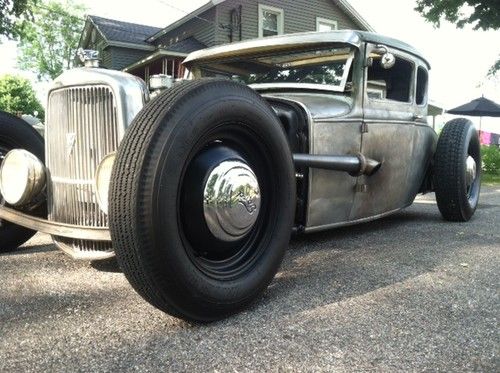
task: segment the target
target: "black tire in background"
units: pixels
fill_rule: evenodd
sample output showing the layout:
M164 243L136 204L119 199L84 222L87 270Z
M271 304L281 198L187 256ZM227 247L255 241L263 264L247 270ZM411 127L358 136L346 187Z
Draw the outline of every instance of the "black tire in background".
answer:
M288 244L293 223L295 206L295 174L290 149L278 118L264 99L248 87L231 81L210 79L180 83L147 104L134 120L119 148L111 179L110 194L110 230L118 261L126 277L137 292L153 305L170 314L190 321L208 322L224 318L244 308L266 288L276 273ZM201 211L204 184L207 179L197 179L197 169L228 156L242 160L252 168L258 180L262 195L261 206L255 225L248 234L234 243L218 241L209 231Z
M44 163L44 140L40 134L30 125L21 119L5 112L0 112L0 163L7 151L17 148L21 148L30 152L36 156ZM32 237L37 232L2 220L0 228L0 252L4 252L16 249ZM46 217L46 204L42 203L33 210L28 212L32 215L42 217ZM0 196L0 202L3 202L1 195Z
M470 120L463 118L457 118L446 123L439 137L434 160L434 183L437 205L444 219L450 221L468 221L474 213L478 204L480 191L481 159L479 138L476 129ZM476 164L476 176L471 184L467 186L466 163L469 156L473 158Z

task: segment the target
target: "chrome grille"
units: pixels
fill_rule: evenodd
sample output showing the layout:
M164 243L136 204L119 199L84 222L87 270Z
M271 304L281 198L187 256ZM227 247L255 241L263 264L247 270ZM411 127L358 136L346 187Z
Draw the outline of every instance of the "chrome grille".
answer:
M46 153L46 161L49 172L49 220L85 226L100 227L108 227L108 217L99 208L95 194L94 177L97 166L103 157L109 153L117 150L119 141L117 113L115 98L111 89L104 85L61 88L50 93L47 112ZM111 244L99 242L63 239L59 237L54 237L55 242L64 250L73 250L72 255L89 253L112 251Z

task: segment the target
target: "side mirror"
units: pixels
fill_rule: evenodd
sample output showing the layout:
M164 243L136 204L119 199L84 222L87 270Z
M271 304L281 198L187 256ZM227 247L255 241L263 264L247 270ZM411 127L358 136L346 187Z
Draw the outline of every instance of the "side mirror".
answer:
M383 69L389 69L393 67L395 65L396 59L394 55L388 51L387 47L383 45L377 45L377 47L372 51L375 53L381 55L380 64Z
M381 67L385 69L389 69L393 67L395 64L396 60L395 56L391 53L387 52L388 53L383 54L380 61Z

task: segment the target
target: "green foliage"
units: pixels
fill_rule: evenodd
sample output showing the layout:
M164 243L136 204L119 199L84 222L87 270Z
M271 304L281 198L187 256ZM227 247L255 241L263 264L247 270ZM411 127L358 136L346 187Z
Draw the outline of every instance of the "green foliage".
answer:
M500 57L490 69L489 69L488 73L488 77L494 77L499 70L500 72Z
M488 174L483 173L481 176L481 183L484 185L496 186L496 185L500 184L500 175L496 175Z
M500 147L492 145L493 146L487 146L483 145L481 148L482 156L482 168L486 173L494 175L500 175Z
M9 38L16 38L25 25L32 20L32 10L38 0L0 0L0 36L6 36Z
M455 24L458 28L462 28L467 24L472 25L474 30L496 30L500 29L500 0L417 0L417 4L415 10L421 14L424 18L438 28L442 19L444 19ZM500 69L500 59L498 59L488 72L488 77L493 77Z
M417 0L417 5L415 9L425 17L430 22L439 28L442 18L457 25L457 27L462 28L467 24L471 24L474 30L487 30L491 29L496 30L500 28L500 2L497 0ZM466 6L472 7L467 10Z
M34 115L36 111L39 119L43 120L44 116L44 110L41 104L37 98L34 90L29 80L18 76L9 75L5 75L0 78L0 110L14 114L20 113Z
M34 22L25 25L20 36L19 48L20 52L18 63L20 68L30 70L37 74L39 80L54 79L66 69L72 68L77 46L84 23L83 17L84 7L74 3L70 0L62 3L51 0L35 8L33 12Z

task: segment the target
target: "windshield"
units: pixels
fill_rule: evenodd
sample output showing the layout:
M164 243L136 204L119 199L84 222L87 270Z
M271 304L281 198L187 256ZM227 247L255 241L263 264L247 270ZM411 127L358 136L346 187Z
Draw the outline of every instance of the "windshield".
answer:
M283 87L307 88L340 91L344 90L354 54L352 48L331 48L327 48L302 51L289 52L278 54L218 61L203 64L198 67L202 77L225 77L248 84L257 89L271 89Z

